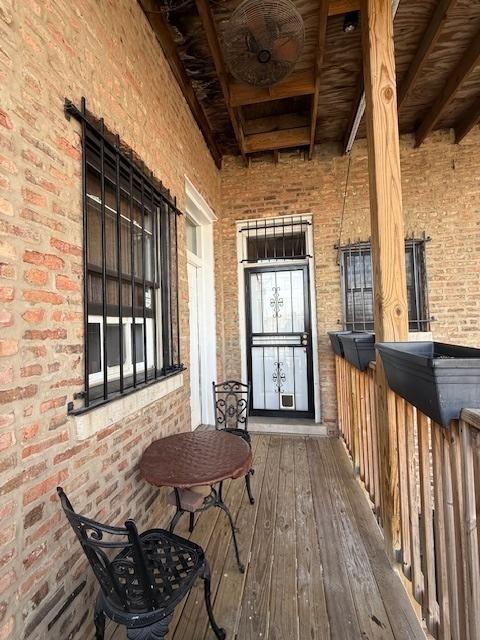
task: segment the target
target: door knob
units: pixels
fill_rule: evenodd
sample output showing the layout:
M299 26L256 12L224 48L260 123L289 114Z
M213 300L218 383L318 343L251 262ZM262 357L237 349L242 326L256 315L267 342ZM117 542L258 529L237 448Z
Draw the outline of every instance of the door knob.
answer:
M308 334L302 334L301 339L301 344L302 346L306 346L308 343Z

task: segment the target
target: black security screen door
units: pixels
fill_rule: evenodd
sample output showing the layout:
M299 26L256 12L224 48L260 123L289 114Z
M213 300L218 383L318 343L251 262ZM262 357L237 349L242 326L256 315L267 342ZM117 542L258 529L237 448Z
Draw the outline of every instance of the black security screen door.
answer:
M249 379L252 385L250 414L254 415L267 416L314 417L312 351L308 266L290 266L251 268L246 271L247 350Z

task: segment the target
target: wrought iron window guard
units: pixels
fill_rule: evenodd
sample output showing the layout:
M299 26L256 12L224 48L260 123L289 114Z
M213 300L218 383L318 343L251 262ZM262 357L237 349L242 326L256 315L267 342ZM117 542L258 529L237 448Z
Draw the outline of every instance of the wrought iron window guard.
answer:
M345 330L360 331L374 331L373 305L374 301L373 276L371 257L371 241L360 241L335 247L339 254L339 261L341 276L343 310L342 325ZM425 253L425 247L430 238L425 235L419 238L413 236L405 239L408 311L410 331L430 331L430 324L435 319L429 315L428 292Z
M86 109L86 100L82 97L80 109L66 98L64 107L66 118L72 117L81 123L82 153L84 319L84 364L85 390L74 399L83 398L83 406L76 409L73 402L69 402L69 413L80 413L137 390L184 369L180 356L179 281L178 264L178 216L182 214L170 193L145 165L105 127L103 119L97 119ZM89 326L91 316L101 317L101 339L99 360L102 364L103 382L91 382L90 361ZM112 327L112 316L118 328L118 344L114 347L119 366L114 375L109 375L107 333ZM123 370L126 359L124 339L126 329L125 320L132 320L129 371ZM89 257L89 241L97 229L99 235L96 239L101 254L96 262ZM98 217L98 229L93 226L89 237L89 219L94 211ZM90 183L99 191L98 197L87 192ZM112 235L107 245L107 223ZM110 259L115 265L107 264L107 248ZM139 337L143 344L135 344Z
M243 254L242 263L253 263L286 260L302 260L313 257L307 251L307 229L312 223L301 216L286 216L281 218L248 221L240 227L239 233L243 235Z

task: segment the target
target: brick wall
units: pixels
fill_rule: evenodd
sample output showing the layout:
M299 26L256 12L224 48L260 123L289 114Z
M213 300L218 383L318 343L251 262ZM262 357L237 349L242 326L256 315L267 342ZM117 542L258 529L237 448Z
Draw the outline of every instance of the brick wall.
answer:
M81 173L79 124L63 116L64 96L78 104L82 95L87 97L87 106L130 146L177 197L181 208L185 203L184 174L188 175L216 212L219 208L220 176L137 1L133 0L79 0L72 2L45 0L0 0L0 12L0 338L0 639L71 639L92 637L91 610L94 583L60 509L53 489L63 483L78 510L112 523L121 523L128 516L138 518L141 527L158 523L165 514L165 503L138 477L137 464L141 452L152 439L190 426L187 372L184 387L121 423L102 429L91 439L79 443L65 404L83 387ZM188 363L188 321L183 222L180 226L180 269L183 360ZM71 602L48 630L65 603Z
M238 316L238 294L235 220L292 214L313 213L316 302L316 314L319 339L318 353L320 372L322 415L324 423L334 424L336 419L334 363L326 332L337 328L341 315L340 277L334 247L339 242L366 240L370 237L366 141L357 141L352 155L343 223L342 212L349 158L338 156L338 150L327 146L318 148L312 161L304 161L296 155L282 154L277 166L269 156L245 168L240 159L230 158L225 161L222 173L222 218L217 230L217 243L222 245L222 255L216 256L222 265L224 308L224 338L226 375L235 377L240 375L240 358ZM452 145L449 131L435 133L420 149L414 150L411 137L401 138L402 178L406 233L420 235L424 232L432 238L426 250L430 311L435 318L432 328L435 339L480 347L480 157L478 153L480 133L478 128L460 145Z

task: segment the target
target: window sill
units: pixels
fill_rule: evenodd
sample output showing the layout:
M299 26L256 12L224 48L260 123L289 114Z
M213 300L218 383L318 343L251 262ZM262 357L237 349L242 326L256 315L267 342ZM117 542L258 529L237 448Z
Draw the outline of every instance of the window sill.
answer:
M113 399L108 403L92 408L86 412L70 416L71 423L78 441L86 440L105 428L134 414L183 386L183 373L179 372L155 383L147 386L133 393Z

